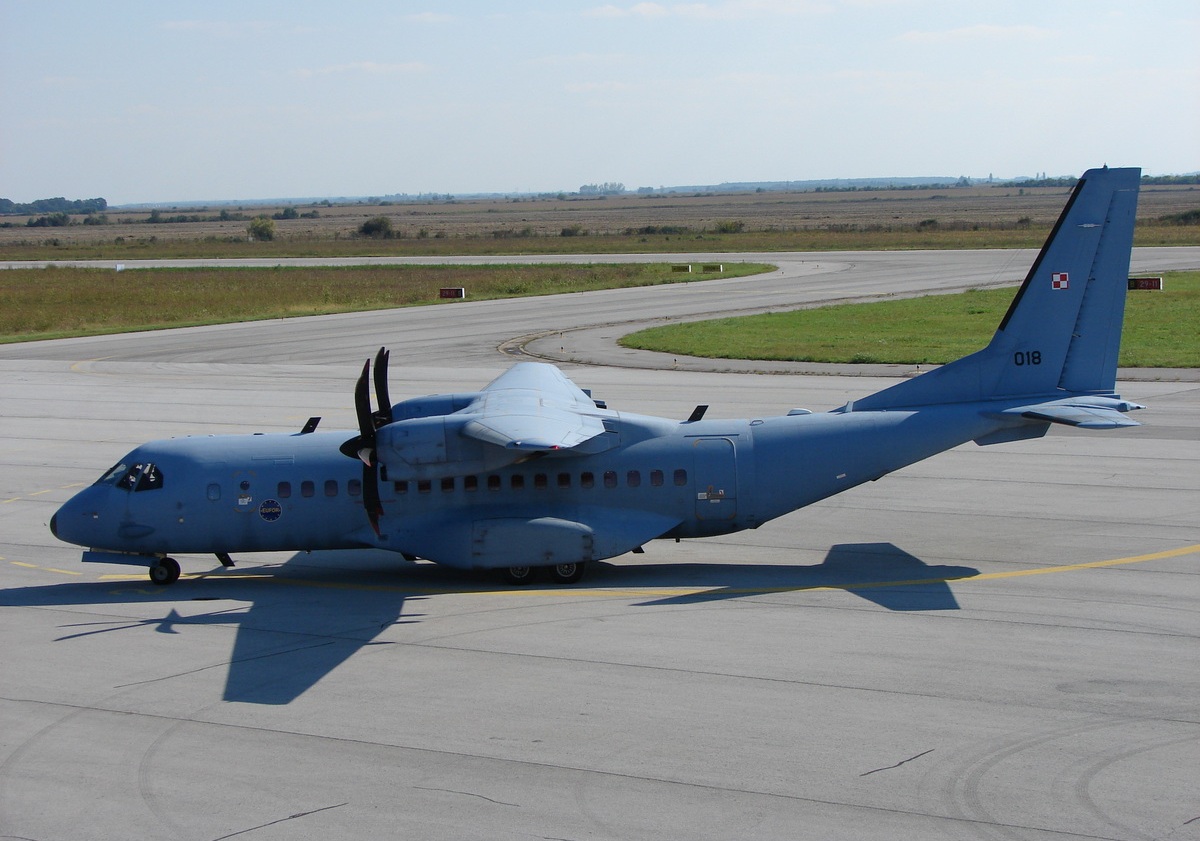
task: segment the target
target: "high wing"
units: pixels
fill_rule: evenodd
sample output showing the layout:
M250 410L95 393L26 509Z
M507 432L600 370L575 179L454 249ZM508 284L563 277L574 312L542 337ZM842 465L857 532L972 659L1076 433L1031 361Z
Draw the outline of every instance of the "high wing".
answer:
M584 455L603 451L610 446L605 420L615 418L617 413L601 408L551 364L527 362L517 364L479 392L415 398L372 414L368 403L365 372L359 383L360 436L345 443L343 453L365 455L369 465L383 465L392 481L448 478L495 470L549 452ZM381 350L375 371L379 374L380 360L386 365L386 354Z
M524 362L516 365L487 385L467 407L455 414L471 417L461 429L463 435L503 448L535 452L571 449L603 434L605 430L600 411L591 398L553 366L542 363Z

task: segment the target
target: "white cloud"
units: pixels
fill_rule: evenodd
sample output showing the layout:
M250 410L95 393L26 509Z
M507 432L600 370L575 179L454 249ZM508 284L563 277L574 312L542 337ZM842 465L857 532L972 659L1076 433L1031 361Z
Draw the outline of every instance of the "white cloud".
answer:
M429 69L428 65L420 62L396 63L385 63L365 61L331 65L319 68L303 68L295 71L295 75L304 78L348 74L375 75L375 76L409 74L425 72Z
M263 20L243 21L208 20L176 20L161 22L160 29L177 32L189 32L223 38L234 38L257 37L274 33L298 34L319 31L314 27L305 27L285 22Z
M829 11L830 3L819 0L724 0L724 2L709 3L705 2L664 4L655 2L642 2L627 6L609 4L588 10L584 14L591 17L657 19L669 17L702 20L719 20L724 21L768 17L778 17Z
M909 31L898 36L898 40L921 44L963 43L980 41L1011 40L1019 40L1023 41L1040 40L1051 37L1054 32L1044 28L1028 25L1017 25L1005 26L986 24L979 24L971 26L935 31Z
M457 19L452 15L431 11L407 15L405 19L414 23L433 24L444 24L453 22Z
M666 17L669 13L666 7L658 3L644 2L628 7L621 7L610 4L585 11L584 16L607 18L659 18Z
M608 82L593 82L571 83L566 84L564 88L568 93L579 94L608 93L615 93L624 92L634 89L630 84L620 82L610 81Z

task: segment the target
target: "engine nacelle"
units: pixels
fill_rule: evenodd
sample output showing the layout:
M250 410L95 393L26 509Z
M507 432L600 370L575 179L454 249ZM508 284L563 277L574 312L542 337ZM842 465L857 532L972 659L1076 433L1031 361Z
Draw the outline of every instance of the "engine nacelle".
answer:
M422 396L409 399L396 404L392 407L393 419L399 421L452 414L465 408L480 396L479 392Z
M471 414L413 418L388 424L377 431L376 457L386 467L388 480L433 479L483 473L496 470L528 457L527 453L499 448L460 434L464 425L474 418Z

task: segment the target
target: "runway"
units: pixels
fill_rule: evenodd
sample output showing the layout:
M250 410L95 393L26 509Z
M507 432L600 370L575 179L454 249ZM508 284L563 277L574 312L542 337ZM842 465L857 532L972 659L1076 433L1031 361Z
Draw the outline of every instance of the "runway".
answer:
M764 416L799 406L824 411L889 384L887 377L801 376L645 368L611 343L630 323L1021 280L1033 252L982 251L718 256L776 263L781 270L765 277L546 298L487 302L0 347L0 624L6 641L0 695L0 838L413 838L1200 839L1200 524L1200 383L1157 379L1121 382L1122 396L1150 407L1134 416L1145 426L1107 433L1054 431L1044 439L988 447L964 446L739 536L661 544L599 565L575 588L504 589L477 577L374 552L246 557L226 571L213 558L181 556L185 579L162 589L120 567L86 567L46 529L54 509L140 441L173 435L296 430L313 414L328 428L353 427L352 385L359 365L383 343L392 348L392 397L476 389L512 362L498 347L537 336L562 348L585 334L562 368L614 409L683 418L700 402L715 416ZM1136 249L1137 272L1200 266L1200 249Z

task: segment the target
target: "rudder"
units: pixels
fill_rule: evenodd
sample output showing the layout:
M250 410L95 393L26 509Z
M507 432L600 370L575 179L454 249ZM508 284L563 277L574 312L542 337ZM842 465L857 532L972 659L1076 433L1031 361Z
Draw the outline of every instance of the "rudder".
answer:
M1140 175L1140 168L1089 169L1081 178L987 348L851 404L854 411L991 400L1012 397L1111 392L1114 388Z

